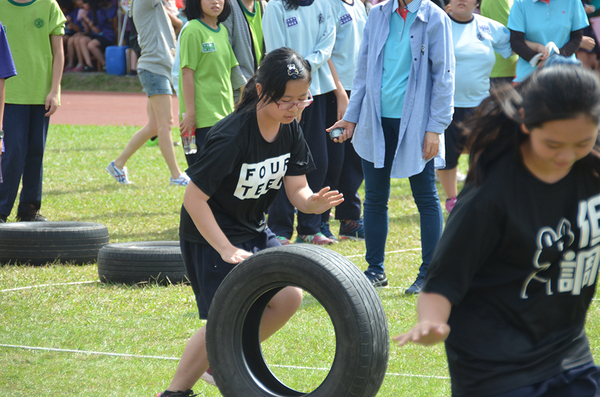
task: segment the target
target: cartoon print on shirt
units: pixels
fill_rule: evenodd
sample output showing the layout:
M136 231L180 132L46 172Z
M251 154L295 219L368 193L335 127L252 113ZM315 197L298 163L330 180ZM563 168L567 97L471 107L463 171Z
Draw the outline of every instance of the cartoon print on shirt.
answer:
M258 163L246 163L242 164L238 181L234 194L235 197L241 200L248 199L257 199L271 189L280 189L284 177L290 160L291 154L287 153L278 157L270 158Z
M552 263L552 259L556 257L556 252L562 252L572 244L574 240L574 235L571 230L571 225L569 221L563 218L557 227L556 231L549 227L545 227L539 230L536 240L537 248L533 261L533 265L537 270L531 273L529 277L525 280L521 293L521 298L528 299L527 290L530 282L534 280L546 284L546 291L547 295L552 295L551 278L543 277L543 273L550 269Z
M561 258L558 264L560 271L555 285L558 293L570 293L574 295L579 295L584 287L593 286L596 280L600 261L600 194L585 201L581 201L578 206L577 225L579 232L579 246L567 249L573 245L575 236L571 229L571 223L563 217L555 230L549 227L544 227L539 230L537 237L537 249L533 258L533 265L536 270L529 275L523 284L521 295L521 299L528 299L527 288L533 280L546 284L546 295L553 295L552 280L548 277L544 277L544 273L549 274L548 271L559 254Z

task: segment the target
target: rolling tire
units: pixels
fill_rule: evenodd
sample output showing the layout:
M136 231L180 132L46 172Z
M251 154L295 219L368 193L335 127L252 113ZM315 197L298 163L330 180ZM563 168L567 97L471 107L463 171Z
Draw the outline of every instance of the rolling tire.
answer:
M386 318L382 304L374 288L361 271L351 262L339 254L321 247L302 244L266 249L248 258L234 268L222 283L214 297L208 315L206 340L208 357L213 375L221 393L226 397L260 397L307 396L316 397L349 396L371 397L376 395L384 379L389 355L389 336ZM297 286L310 293L319 301L330 316L336 334L336 352L330 371L322 383L313 391L306 393L296 391L283 384L272 374L263 357L259 337L259 330L263 312L272 297L285 286Z
M156 282L160 284L179 283L187 280L187 273L183 262L179 241L147 241L145 242L133 242L109 244L103 247L98 253L98 273L100 281L106 282L132 284L146 282Z
M0 225L0 263L17 263L38 266L58 261L63 262L73 262L77 264L84 264L96 261L99 250L110 241L107 228L103 225L98 223L78 222L15 222Z

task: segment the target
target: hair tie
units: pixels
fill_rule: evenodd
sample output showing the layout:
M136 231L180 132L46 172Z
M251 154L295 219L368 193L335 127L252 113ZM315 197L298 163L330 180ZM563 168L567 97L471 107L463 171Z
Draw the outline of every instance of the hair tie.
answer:
M288 71L287 72L290 77L294 80L298 77L299 73L298 69L297 69L295 64L288 64L287 67Z

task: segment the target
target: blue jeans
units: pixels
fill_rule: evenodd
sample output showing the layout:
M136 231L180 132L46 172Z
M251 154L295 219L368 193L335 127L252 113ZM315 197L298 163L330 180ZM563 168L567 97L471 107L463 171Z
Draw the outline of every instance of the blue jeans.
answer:
M8 216L11 212L22 180L22 186L19 205L17 213L27 212L28 206L39 211L42 197L43 157L50 118L45 116L46 111L44 105L27 105L5 104L3 125L5 133L4 141L5 152L1 157L1 168L3 172L3 181L0 185L0 215Z
M389 228L388 203L390 195L391 169L398 142L400 119L381 118L385 142L385 159L383 168L375 168L372 162L362 160L365 183L364 220L366 251L365 258L369 266L367 270L377 273L384 273L384 267L385 247ZM409 178L412 193L420 215L422 259L419 275L424 277L443 229L443 215L435 183L435 171L433 165L433 161L429 161L422 172Z

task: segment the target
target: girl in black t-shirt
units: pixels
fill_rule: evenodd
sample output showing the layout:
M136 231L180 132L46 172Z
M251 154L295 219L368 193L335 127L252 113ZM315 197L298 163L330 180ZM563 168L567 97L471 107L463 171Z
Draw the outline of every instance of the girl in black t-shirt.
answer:
M268 53L263 59L257 73L248 82L235 112L218 122L208 134L203 148L197 161L187 172L191 179L185 193L181 219L180 236L183 259L195 294L201 318L206 318L213 296L221 282L234 266L261 249L280 245L275 236L265 225L265 211L273 201L278 189L284 185L288 198L300 211L319 214L343 202L342 194L327 187L314 194L308 185L305 174L314 169L313 161L296 119L305 107L312 102L308 90L310 82L310 64L295 51L288 48L281 48ZM169 388L158 396L191 396L194 384L201 378L210 383L211 378L206 350L205 325L188 342ZM264 313L261 324L261 339L266 339L283 326L297 310L302 300L302 291L295 287L286 287L273 298Z
M470 149L470 169L465 187L461 193L437 248L417 304L418 322L411 330L393 338L401 346L409 342L430 345L445 341L453 397L470 396L517 397L566 396L588 397L600 395L600 368L594 364L585 331L585 319L595 288L600 259L600 146L597 141L600 122L600 81L599 76L578 66L557 64L540 69L515 89L507 85L498 89L480 105L467 129Z

